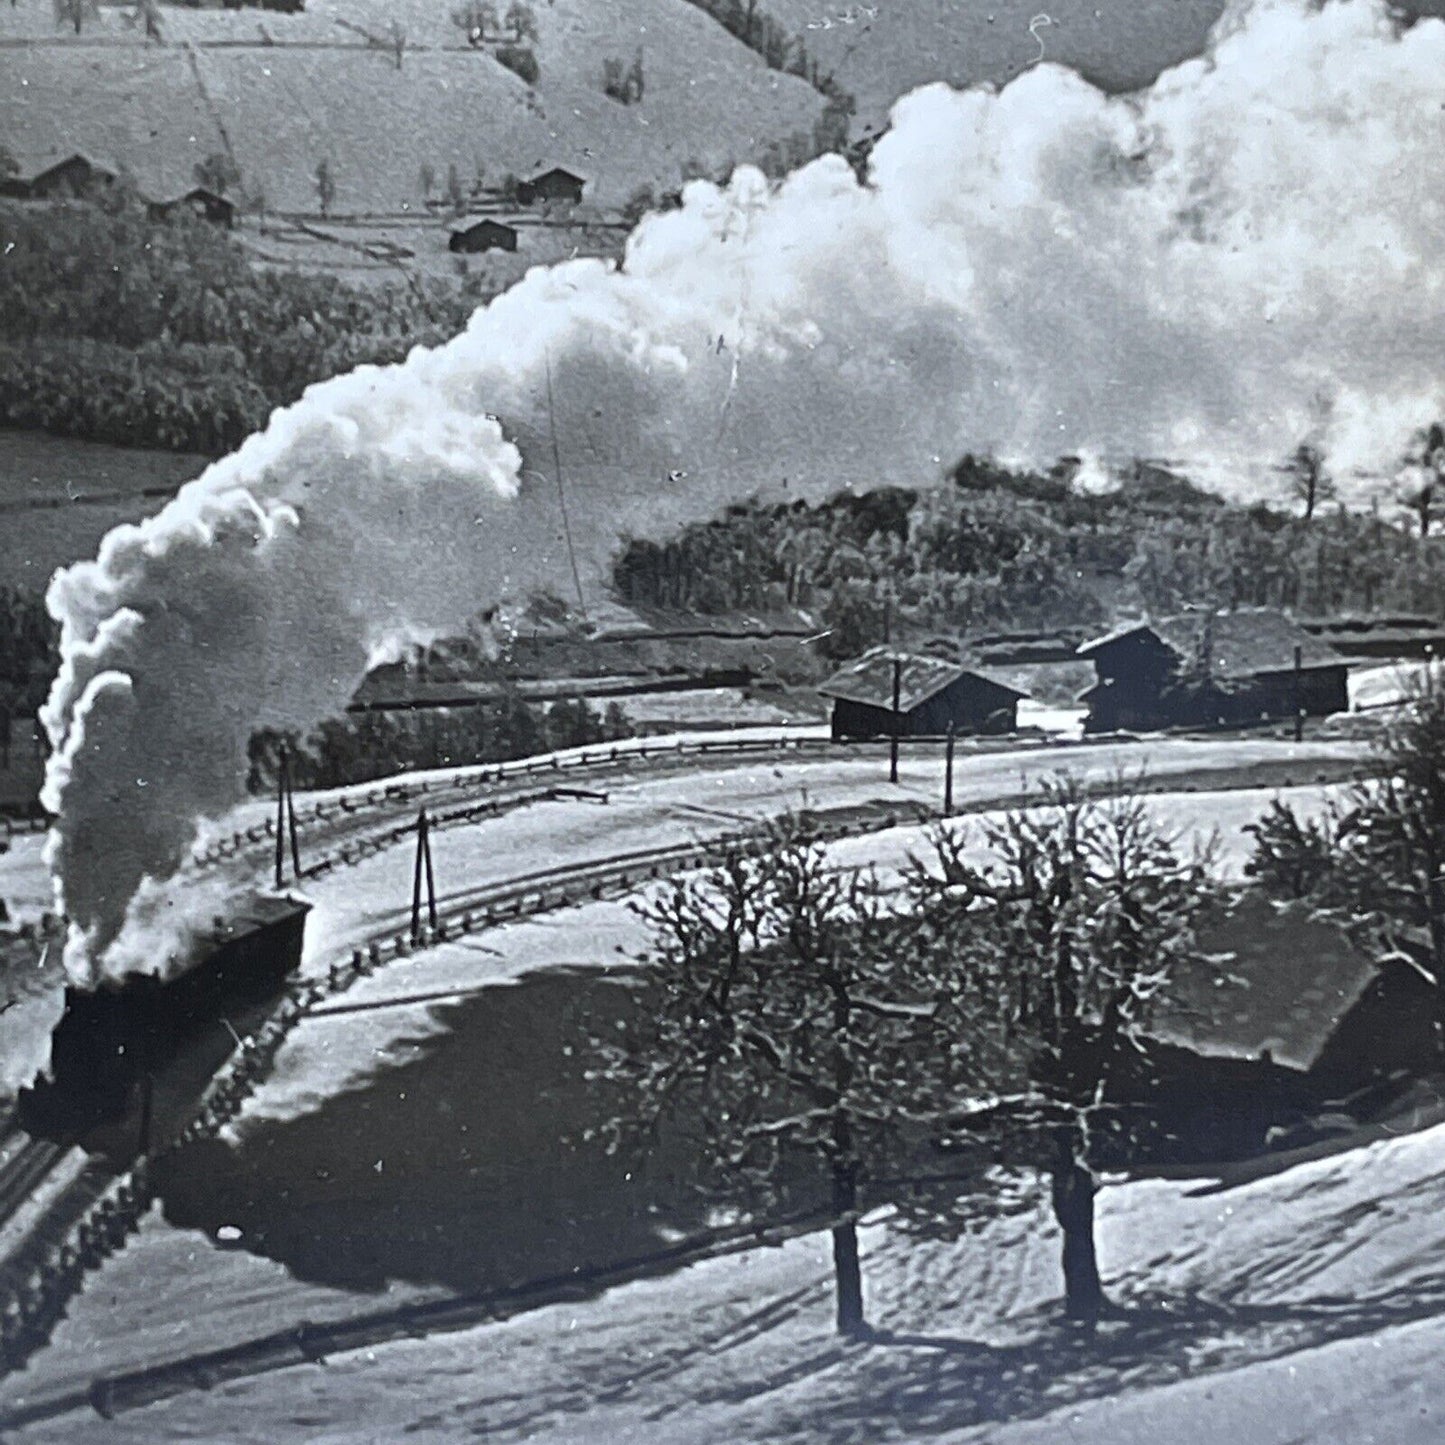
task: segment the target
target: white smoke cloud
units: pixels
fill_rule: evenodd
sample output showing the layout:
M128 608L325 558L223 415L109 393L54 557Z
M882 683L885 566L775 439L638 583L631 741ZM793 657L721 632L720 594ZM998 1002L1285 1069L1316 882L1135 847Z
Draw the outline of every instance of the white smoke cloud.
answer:
M656 534L758 490L816 496L851 485L924 482L965 449L1046 462L1060 454L1198 456L1236 477L1260 477L1313 426L1321 393L1330 399L1328 445L1337 468L1390 473L1410 431L1444 409L1440 167L1445 24L1399 28L1375 0L1267 0L1226 16L1208 56L1175 69L1137 98L1107 98L1070 71L1041 64L999 92L929 86L900 101L863 186L839 158L820 159L775 189L745 169L724 189L694 183L681 211L644 221L619 268L592 259L532 272L445 347L318 385L146 523L111 533L96 560L59 575L49 599L63 626L63 667L43 715L55 745L43 799L61 817L50 847L59 897L73 923L66 961L79 978L176 953L185 931L157 903L203 821L239 800L247 736L258 726L307 728L344 707L371 658L395 639L447 633L486 607L540 584L569 588L549 442L555 424L586 574L595 588L621 531Z

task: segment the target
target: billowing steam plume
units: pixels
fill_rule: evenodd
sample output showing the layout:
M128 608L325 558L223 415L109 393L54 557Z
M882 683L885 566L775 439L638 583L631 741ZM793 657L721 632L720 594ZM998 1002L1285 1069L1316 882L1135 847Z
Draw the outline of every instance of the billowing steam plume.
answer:
M306 729L343 709L371 659L391 642L452 631L483 607L541 584L570 588L550 450L555 425L586 574L594 586L621 530L656 533L762 489L814 495L853 485L926 481L966 448L1043 461L1065 452L1207 457L1246 476L1287 452L1316 420L1315 395L1332 397L1327 442L1337 468L1392 469L1410 433L1445 407L1441 362L1445 23L1400 28L1374 0L1326 5L1270 0L1222 21L1209 55L1166 74L1142 97L1109 99L1066 70L1040 65L998 93L928 87L900 101L865 186L835 157L808 166L774 191L746 169L724 190L693 184L680 211L643 223L620 269L591 259L533 272L442 349L318 385L146 523L113 531L97 558L57 577L49 601L64 625L64 665L44 714L55 746L43 798L60 817L51 851L75 975L159 966L185 944L167 886L198 828L239 800L247 737L259 726Z

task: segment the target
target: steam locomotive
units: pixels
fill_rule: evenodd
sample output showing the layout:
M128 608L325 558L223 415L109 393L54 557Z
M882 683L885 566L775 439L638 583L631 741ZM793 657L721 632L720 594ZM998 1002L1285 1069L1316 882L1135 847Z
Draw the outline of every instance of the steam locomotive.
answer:
M175 977L135 974L90 990L68 985L62 1015L52 1035L50 1066L17 1101L21 1125L33 1134L72 1139L123 1121L136 1110L140 1086L190 1074L202 1082L234 1046L233 1019L244 1021L279 996L289 975L299 966L309 904L292 898L255 893L240 899L227 916L218 917L199 961Z

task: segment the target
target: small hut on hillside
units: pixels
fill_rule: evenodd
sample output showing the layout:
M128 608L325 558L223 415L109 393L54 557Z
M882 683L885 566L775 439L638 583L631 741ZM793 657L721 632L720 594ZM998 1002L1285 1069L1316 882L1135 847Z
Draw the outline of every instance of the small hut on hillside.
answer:
M489 218L485 218L451 232L448 244L451 253L468 254L479 254L495 250L516 252L518 248L518 230L514 227Z

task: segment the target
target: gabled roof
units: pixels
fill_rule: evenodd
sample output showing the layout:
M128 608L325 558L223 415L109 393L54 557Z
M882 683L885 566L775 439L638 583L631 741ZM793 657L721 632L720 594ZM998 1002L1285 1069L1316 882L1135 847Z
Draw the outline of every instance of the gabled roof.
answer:
M561 165L552 165L526 178L523 184L535 186L542 181L554 176L563 177L584 186L587 184L586 178Z
M74 152L60 158L40 164L34 164L14 174L10 179L29 184L33 184L54 172L78 162L88 167L94 174L112 180L117 179L117 172L109 167L80 152Z
M1200 931L1201 957L1175 968L1147 1033L1209 1056L1257 1058L1267 1049L1275 1062L1304 1071L1314 1067L1343 1021L1381 972L1350 940L1341 928L1310 913L1303 905L1276 904L1258 896L1246 896Z
M965 676L972 676L1015 699L1024 698L1025 693L962 663L934 656L900 653L891 648L879 647L871 650L839 670L817 689L824 696L888 709L892 708L893 662L896 657L900 663L899 707L903 711L910 711Z
M1291 671L1294 666L1294 648L1300 647L1302 669L1342 666L1345 661L1336 650L1304 630L1278 610L1261 608L1235 611L1193 611L1150 620L1125 623L1110 632L1079 647L1078 656L1090 659L1106 648L1133 636L1150 635L1183 662L1199 655L1208 630L1211 674L1221 678L1247 678L1262 674Z
M517 228L513 226L490 217L485 217L472 220L465 224L451 228L450 235L468 235L481 230L489 230L499 232L504 232L513 236L517 235Z
M235 209L235 201L205 186L196 185L184 192L176 195L150 200L152 205L163 208L169 208L196 201L201 201L205 203Z

